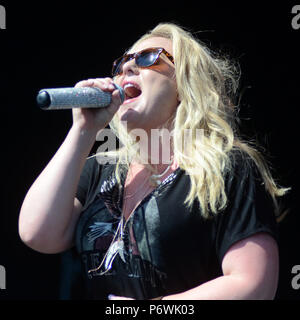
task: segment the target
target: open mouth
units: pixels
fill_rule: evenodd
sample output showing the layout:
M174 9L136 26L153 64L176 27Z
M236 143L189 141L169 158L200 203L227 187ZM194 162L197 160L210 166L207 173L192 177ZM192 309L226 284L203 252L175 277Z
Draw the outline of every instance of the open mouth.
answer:
M124 88L125 95L125 99L124 102L131 101L141 95L142 92L138 85L134 83L126 83L123 88Z

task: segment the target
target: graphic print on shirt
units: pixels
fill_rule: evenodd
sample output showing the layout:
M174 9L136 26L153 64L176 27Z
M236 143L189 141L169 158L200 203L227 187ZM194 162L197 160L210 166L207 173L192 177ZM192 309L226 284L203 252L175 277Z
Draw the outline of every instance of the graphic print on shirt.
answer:
M148 299L170 293L185 291L222 275L221 263L226 252L231 245L249 235L258 232L267 232L276 238L277 231L276 222L274 218L272 199L268 198L259 176L244 160L237 159L234 165L234 170L226 178L226 189L228 196L228 205L225 210L215 217L204 220L201 216L198 202L189 211L184 204L190 184L189 178L182 169L177 176L172 174L143 202L135 212L132 220L128 222L127 230L132 230L138 250L136 254L130 251L127 240L126 245L126 264L118 255L115 259L109 272L101 276L99 271L88 274L88 270L97 268L102 261L118 226L121 214L122 194L119 187L114 188L113 173L114 167L108 168L101 168L101 176L95 181L88 181L90 176L96 176L97 170L86 173L83 177L78 199L82 199L82 203L86 206L79 219L76 231L76 246L84 266L83 271L88 277L86 282L89 296L98 299L106 299L107 295L113 292L117 295L132 297L139 299Z
M121 216L120 210L121 206L121 201L120 190L115 179L111 178L101 184L100 191L94 202L86 209L84 223L81 233L81 241L80 245L82 252L82 257L87 275L90 279L101 275L105 270L103 263L100 269L89 273L88 271L99 267L102 262L114 239ZM123 262L122 256L116 258L119 264L124 263L125 270L128 266L128 276L133 276L144 277L146 274L141 274L139 270L152 269L154 273L160 273L160 278L165 276L158 270L163 270L163 263L161 260L161 255L159 243L159 229L160 221L159 212L155 197L153 195L145 204L139 207L129 221L124 231L124 256L126 263ZM142 268L131 265L135 263L138 256L140 257L139 263L147 263L146 268L143 264ZM106 274L111 274L115 272L114 261L111 269Z

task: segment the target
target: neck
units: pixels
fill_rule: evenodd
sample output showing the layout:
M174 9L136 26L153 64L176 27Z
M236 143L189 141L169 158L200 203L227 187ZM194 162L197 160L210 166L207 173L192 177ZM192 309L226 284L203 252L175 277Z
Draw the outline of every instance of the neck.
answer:
M141 158L142 164L149 164L155 167L157 166L168 165L172 162L173 157L172 138L170 131L166 128L162 129L151 129L149 133L143 130L142 134L136 136Z

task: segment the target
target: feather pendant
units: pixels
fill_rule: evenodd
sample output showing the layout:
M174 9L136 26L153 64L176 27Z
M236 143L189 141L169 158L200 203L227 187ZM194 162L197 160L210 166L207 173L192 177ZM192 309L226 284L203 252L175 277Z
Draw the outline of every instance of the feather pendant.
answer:
M126 262L124 255L124 244L123 240L118 240L112 244L108 250L107 255L105 259L105 263L104 266L106 270L107 270L111 269L113 261L114 261L115 257L119 254L123 262Z

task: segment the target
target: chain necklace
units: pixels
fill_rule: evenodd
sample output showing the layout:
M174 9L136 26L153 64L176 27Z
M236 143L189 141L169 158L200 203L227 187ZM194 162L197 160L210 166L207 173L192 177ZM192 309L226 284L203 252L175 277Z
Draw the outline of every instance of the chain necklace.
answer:
M172 164L172 161L165 170L160 174L154 174L150 176L149 181L152 186L155 187L159 186L161 183L162 182L161 179L169 170Z

